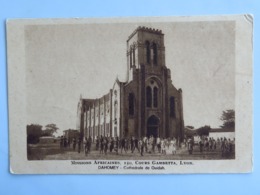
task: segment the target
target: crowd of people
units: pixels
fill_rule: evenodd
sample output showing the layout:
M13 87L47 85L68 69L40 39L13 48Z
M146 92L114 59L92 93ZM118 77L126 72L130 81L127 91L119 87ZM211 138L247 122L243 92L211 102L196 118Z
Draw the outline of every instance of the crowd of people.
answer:
M70 148L71 143L75 152L76 147L79 154L84 147L85 155L89 154L91 150L91 146L94 145L96 152L97 150L101 154L107 155L109 151L109 153L117 153L115 154L131 152L132 153L138 152L142 157L146 153L154 153L158 152L164 155L169 154L176 154L177 146L177 138L164 138L149 136L151 137L143 137L139 139L133 136L130 138L122 138L120 139L117 137L100 136L96 137L94 141L91 137L86 138L82 141L80 138L74 138L71 140L66 138L62 136L60 140L60 148Z
M108 148L110 152L115 151L117 155L120 151L120 153L125 153L129 152L134 153L135 151L139 152L142 157L145 153L155 153L156 151L159 153L166 154L170 153L172 154L176 154L177 144L177 142L175 138L169 139L171 138L165 139L163 139L159 137L156 138L152 136L148 137L142 137L139 139L133 136L130 138L123 138L119 139L118 137L112 138L114 137L105 137L101 136L96 138L95 143L96 150L100 150L100 154L107 154Z
M215 139L210 137L202 136L199 141L195 142L193 137L188 138L183 140L183 142L179 142L179 140L175 138L167 138L153 137L155 136L137 138L133 136L129 138L125 138L102 136L98 136L93 141L92 137L87 137L82 140L79 138L68 139L65 137L61 137L60 142L60 148L70 148L72 144L73 150L79 153L82 151L87 155L90 153L91 149L97 151L101 154L107 155L109 153L121 154L131 152L129 153L134 153L138 152L142 156L146 153L152 154L153 153L159 153L162 155L170 154L175 156L177 149L182 148L188 150L189 154L192 154L194 147L199 147L200 153L214 151L220 151L223 157L228 155L234 152L235 140L224 138L219 138Z
M190 138L186 140L184 140L184 144L187 145L188 149L190 154L192 154L193 148L194 147L197 145L198 145L200 153L207 152L221 151L221 155L224 157L225 156L229 156L229 155L234 153L235 149L235 139L231 140L230 138L222 137L216 139L212 137L205 136L201 136L197 142L196 144L194 141L194 139Z

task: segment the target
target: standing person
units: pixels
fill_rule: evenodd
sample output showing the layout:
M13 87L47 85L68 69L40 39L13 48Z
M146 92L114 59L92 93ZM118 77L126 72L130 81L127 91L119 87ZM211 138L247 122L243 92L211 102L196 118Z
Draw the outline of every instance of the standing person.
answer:
M174 154L174 142L173 138L171 139L170 140L169 145L169 149L171 154Z
M228 140L225 136L224 139L224 144L225 148L224 146L225 150L225 154L227 155L229 150L229 147Z
M109 150L110 148L110 153L113 151L114 147L114 138L112 136L109 140L111 141L109 141L110 145Z
M100 142L99 136L97 136L96 141L96 149L98 152L99 148Z
M187 142L185 137L183 141L184 142L184 146L186 149L187 145Z
M138 141L139 142L137 138L135 138L134 141L134 146L138 151L140 153L139 145Z
M87 147L88 143L88 140L86 136L84 143L83 141L83 145L85 145L84 150L85 148L85 155L86 157L88 153L87 149L88 145Z
M233 150L233 144L230 138L228 139L229 149L229 153L231 154Z
M73 149L75 152L76 146L76 140L74 136L73 141Z
M78 153L80 153L81 149L81 140L82 139L78 138Z
M218 136L217 141L217 148L220 148L221 147L220 138Z
M60 143L60 148L63 148L63 136L61 136Z
M118 154L119 144L119 139L120 138L116 137L114 143L114 149L116 153L117 154Z
M171 153L170 150L170 138L166 138L168 139L165 139L165 144L166 148L165 152L166 154L170 154Z
M209 151L209 143L208 138L205 138L205 150L208 151Z
M225 148L224 138L223 140L222 136L220 141L221 143L221 148L222 158L224 156Z
M143 138L145 152L149 151L148 150L148 140L146 136Z
M172 154L175 155L176 153L177 147L177 143L176 138L173 138L172 141Z
M86 155L90 153L92 141L92 139L90 135L88 139L86 137Z
M173 154L173 139L170 138L169 141L169 153L172 154Z
M213 149L213 145L212 138L209 138L209 150L211 151Z
M131 152L133 153L135 148L134 143L134 137L132 135L130 142Z
M192 154L193 150L193 145L192 140L190 137L188 140L188 148L189 154Z
M123 149L124 150L126 154L126 139L123 137L121 140L121 154Z
M199 145L200 149L200 153L204 152L203 151L203 147L204 145L202 140L200 140Z
M64 148L68 147L67 146L67 139L68 138L64 137Z
M217 145L216 147L217 144L215 139L213 137L213 149L215 152Z
M70 142L71 142L69 138L68 137L67 145L69 149L70 147Z
M100 143L100 154L103 154L104 150L104 138L101 136L99 143Z
M107 154L108 146L108 138L106 136L104 139L104 150L105 156Z
M164 155L166 155L166 139L162 138L161 143L161 153Z
M152 145L152 149L153 153L155 153L156 139L157 138L153 137Z
M129 149L129 145L130 141L129 138L125 138L125 143L126 151L130 150Z
M154 141L153 136L150 136L148 143L148 152L151 153L152 153L153 148L153 144L154 143L153 139Z
M138 142L138 144L140 148L141 157L142 155L143 157L143 154L145 146L144 147L145 144L143 138L141 138Z
M158 152L161 153L161 140L159 136L158 137L156 141Z

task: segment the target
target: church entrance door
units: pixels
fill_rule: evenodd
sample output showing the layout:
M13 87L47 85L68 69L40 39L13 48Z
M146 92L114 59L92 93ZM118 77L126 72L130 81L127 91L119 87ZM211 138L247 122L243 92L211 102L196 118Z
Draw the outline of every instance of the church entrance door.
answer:
M159 120L158 117L157 117L153 115L149 117L147 121L147 136L150 137L150 136L157 137L158 135L159 124Z

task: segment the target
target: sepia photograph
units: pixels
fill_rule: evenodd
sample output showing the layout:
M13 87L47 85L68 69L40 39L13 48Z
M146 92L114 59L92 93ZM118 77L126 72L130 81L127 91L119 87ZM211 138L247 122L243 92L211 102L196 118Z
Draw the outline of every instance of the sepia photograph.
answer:
M20 148L23 161L43 169L26 170L31 173L42 173L44 167L51 167L49 173L107 173L112 170L116 173L150 173L154 174L163 173L229 172L229 166L231 172L247 171L251 169L252 102L252 47L251 42L253 18L249 15L241 16L191 17L108 19L15 20L7 22L9 83L9 100L12 94L17 94L9 101L11 144L11 157ZM74 170L73 166L85 166L84 171ZM55 165L60 162L64 164L55 172ZM12 130L12 121L20 123ZM21 171L22 165L13 165ZM210 166L203 171L204 164ZM17 56L11 52L16 50ZM245 164L241 165L241 157ZM19 137L14 133L19 131Z

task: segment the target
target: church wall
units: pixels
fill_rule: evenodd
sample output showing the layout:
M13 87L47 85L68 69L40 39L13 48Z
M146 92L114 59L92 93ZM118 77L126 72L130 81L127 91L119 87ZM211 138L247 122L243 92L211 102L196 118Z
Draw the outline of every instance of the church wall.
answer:
M90 111L88 107L88 110L86 112L86 122L85 135L84 133L85 137L89 137L90 135Z
M98 101L100 102L99 108L100 108L99 116L100 122L99 120L100 135L105 135L105 125L104 110L104 99L102 98Z
M91 118L90 122L91 120L90 127L90 135L91 137L95 137L94 131L95 125L95 110L93 105L90 112L91 116L89 117Z
M105 100L105 112L104 110L105 114L105 135L110 135L110 122L111 124L110 114L111 110L110 105L110 94L106 95L109 97Z
M100 125L99 114L99 101L98 98L95 102L95 109L94 107L95 111L95 115L94 117L95 119L94 124L95 122L94 131L94 135L98 136L102 135L100 133L99 123Z
M132 136L136 136L138 133L138 94L138 84L136 80L133 81L129 83L125 86L124 87L125 98L124 99L124 107L125 123L124 136L128 137ZM129 115L129 95L130 93L134 95L134 113L133 115Z
M119 136L119 132L121 123L120 118L120 105L121 101L120 92L120 87L119 83L115 82L115 84L113 88L112 95L112 121L111 119L112 125L112 137Z
M182 124L183 117L182 108L182 101L181 96L178 90L171 84L169 86L169 94L168 101L169 105L168 110L169 108L169 113L171 113L170 106L170 98L173 97L174 97L175 103L175 112L174 110L175 115L173 116L169 116L169 124L170 136L173 136L177 138L180 137L181 139L183 135L182 134L184 124Z

